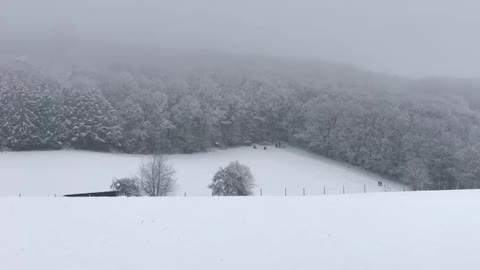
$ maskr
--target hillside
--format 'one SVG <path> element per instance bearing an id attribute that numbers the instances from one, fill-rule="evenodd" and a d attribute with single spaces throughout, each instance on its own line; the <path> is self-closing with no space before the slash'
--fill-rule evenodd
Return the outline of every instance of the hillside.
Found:
<path id="1" fill-rule="evenodd" d="M 160 152 L 165 153 L 198 153 L 215 146 L 234 147 L 255 144 L 284 142 L 331 159 L 357 166 L 419 188 L 423 186 L 439 189 L 473 188 L 480 177 L 480 114 L 478 110 L 480 86 L 475 80 L 438 78 L 415 80 L 362 70 L 351 66 L 312 61 L 299 61 L 253 56 L 234 56 L 225 54 L 205 53 L 160 52 L 154 49 L 130 51 L 123 48 L 103 50 L 94 46 L 91 50 L 72 52 L 69 58 L 59 57 L 51 61 L 27 59 L 0 65 L 0 148 L 16 151 L 55 149 L 74 149 L 141 154 Z"/>
<path id="2" fill-rule="evenodd" d="M 256 180 L 255 194 L 259 195 L 261 187 L 263 195 L 284 196 L 285 187 L 289 196 L 301 196 L 305 187 L 307 195 L 318 195 L 324 193 L 324 187 L 327 194 L 341 194 L 345 186 L 345 193 L 355 193 L 364 192 L 364 184 L 368 192 L 403 191 L 404 186 L 351 166 L 329 160 L 295 148 L 279 149 L 269 146 L 267 150 L 242 147 L 225 150 L 212 150 L 206 153 L 169 155 L 169 161 L 175 170 L 178 186 L 176 196 L 183 196 L 186 191 L 187 196 L 209 196 L 212 192 L 207 187 L 211 182 L 216 171 L 221 167 L 227 166 L 229 162 L 237 160 L 250 167 Z M 0 152 L 0 196 L 4 195 L 17 196 L 50 196 L 74 193 L 101 191 L 108 190 L 114 177 L 129 177 L 137 174 L 139 165 L 148 156 L 121 154 L 100 153 L 81 151 L 39 151 L 37 152 Z M 384 182 L 385 186 L 379 187 L 378 181 Z"/>

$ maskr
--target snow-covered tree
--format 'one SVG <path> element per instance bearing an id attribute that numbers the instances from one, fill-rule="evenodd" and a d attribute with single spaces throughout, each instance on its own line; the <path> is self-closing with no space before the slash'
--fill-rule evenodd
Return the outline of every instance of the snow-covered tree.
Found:
<path id="1" fill-rule="evenodd" d="M 9 100 L 8 91 L 8 89 L 4 80 L 0 80 L 0 150 L 4 147 L 6 147 L 6 138 L 8 135 L 6 132 L 6 127 L 4 127 L 8 125 L 8 112 L 12 109 L 12 105 Z"/>
<path id="2" fill-rule="evenodd" d="M 141 195 L 139 187 L 135 178 L 121 178 L 119 179 L 115 178 L 112 182 L 111 187 L 110 185 L 111 190 L 119 191 L 122 195 L 131 196 L 139 196 Z"/>
<path id="3" fill-rule="evenodd" d="M 224 168 L 220 168 L 214 176 L 212 182 L 209 186 L 214 196 L 248 196 L 253 194 L 253 189 L 255 186 L 255 180 L 250 170 L 247 166 L 241 164 L 237 161 L 231 162 L 228 166 Z"/>
<path id="4" fill-rule="evenodd" d="M 61 147 L 62 145 L 61 139 L 59 135 L 59 131 L 61 130 L 61 123 L 62 119 L 61 116 L 62 112 L 60 104 L 54 99 L 54 95 L 52 91 L 48 87 L 44 82 L 39 87 L 35 89 L 35 94 L 38 100 L 37 106 L 33 109 L 34 113 L 37 117 L 36 124 L 39 128 L 40 137 L 44 148 L 52 148 L 56 149 Z"/>
<path id="5" fill-rule="evenodd" d="M 184 96 L 179 98 L 178 102 L 172 107 L 172 113 L 173 123 L 175 127 L 175 140 L 178 144 L 182 152 L 189 153 L 205 150 L 209 143 L 209 139 L 203 111 L 201 105 L 197 99 L 191 96 Z"/>
<path id="6" fill-rule="evenodd" d="M 403 169 L 403 175 L 402 179 L 405 183 L 410 185 L 416 190 L 431 186 L 431 181 L 428 169 L 426 165 L 422 159 L 412 159 L 406 162 Z"/>
<path id="7" fill-rule="evenodd" d="M 64 126 L 65 124 L 67 134 L 65 134 L 66 140 L 66 144 L 73 147 L 85 149 L 104 150 L 113 147 L 120 147 L 120 143 L 122 134 L 122 130 L 116 112 L 100 93 L 91 90 L 83 91 L 66 89 L 63 94 L 64 101 L 63 108 Z"/>
<path id="8" fill-rule="evenodd" d="M 2 119 L 2 129 L 6 147 L 16 150 L 25 150 L 36 149 L 42 147 L 44 138 L 42 138 L 40 124 L 40 116 L 35 113 L 36 110 L 39 106 L 40 99 L 34 92 L 29 90 L 22 82 L 14 81 L 6 93 L 2 94 L 2 99 L 5 106 Z"/>

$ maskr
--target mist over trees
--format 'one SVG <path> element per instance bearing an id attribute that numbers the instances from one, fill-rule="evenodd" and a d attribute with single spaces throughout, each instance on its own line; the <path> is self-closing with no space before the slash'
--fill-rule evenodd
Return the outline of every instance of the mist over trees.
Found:
<path id="1" fill-rule="evenodd" d="M 2 65 L 0 69 L 0 146 L 5 149 L 26 150 L 71 148 L 104 151 L 121 151 L 129 153 L 189 153 L 203 151 L 212 146 L 236 146 L 257 143 L 287 142 L 327 157 L 349 163 L 386 176 L 412 184 L 415 188 L 426 187 L 441 189 L 473 187 L 480 178 L 480 82 L 471 80 L 428 79 L 413 80 L 362 71 L 351 67 L 322 63 L 299 62 L 248 57 L 191 55 L 182 57 L 130 58 L 122 62 L 94 65 L 65 65 L 60 68 L 23 62 Z"/>

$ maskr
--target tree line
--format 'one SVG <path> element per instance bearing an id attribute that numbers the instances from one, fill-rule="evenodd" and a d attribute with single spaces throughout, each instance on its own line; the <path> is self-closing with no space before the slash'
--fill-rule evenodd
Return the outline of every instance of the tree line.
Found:
<path id="1" fill-rule="evenodd" d="M 345 67 L 323 64 L 271 62 L 236 62 L 227 63 L 171 69 L 154 65 L 112 65 L 103 68 L 75 67 L 61 73 L 49 72 L 25 63 L 7 66 L 0 69 L 0 144 L 3 149 L 25 150 L 74 148 L 101 151 L 120 151 L 130 153 L 189 153 L 203 151 L 210 147 L 228 147 L 264 143 L 284 142 L 410 184 L 415 188 L 449 189 L 474 187 L 480 179 L 480 112 L 479 84 L 469 81 L 413 80 L 372 73 Z"/>

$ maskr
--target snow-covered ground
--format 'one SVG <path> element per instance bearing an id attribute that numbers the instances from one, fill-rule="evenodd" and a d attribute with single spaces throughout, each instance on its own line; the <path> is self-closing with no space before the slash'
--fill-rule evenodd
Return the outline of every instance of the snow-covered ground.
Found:
<path id="1" fill-rule="evenodd" d="M 207 187 L 218 168 L 227 166 L 229 162 L 237 160 L 251 168 L 256 180 L 257 185 L 256 194 L 262 189 L 264 195 L 283 195 L 287 187 L 287 195 L 302 195 L 305 187 L 307 195 L 324 194 L 324 185 L 327 194 L 335 194 L 342 193 L 345 185 L 345 193 L 354 193 L 363 192 L 365 184 L 367 192 L 384 191 L 384 187 L 378 187 L 378 181 L 383 181 L 387 187 L 387 191 L 403 190 L 403 185 L 394 183 L 353 167 L 328 160 L 312 154 L 293 148 L 281 149 L 270 147 L 266 150 L 247 147 L 240 147 L 226 150 L 214 150 L 205 153 L 170 155 L 170 161 L 177 173 L 178 185 L 177 195 L 198 196 L 209 195 L 210 191 Z M 0 195 L 45 196 L 51 196 L 72 193 L 91 192 L 108 190 L 114 177 L 127 177 L 136 174 L 140 163 L 146 156 L 76 151 L 43 151 L 39 152 L 0 152 Z"/>
<path id="2" fill-rule="evenodd" d="M 480 240 L 480 191 L 446 191 L 442 192 L 409 192 L 341 195 L 308 197 L 247 197 L 213 198 L 209 197 L 165 198 L 70 198 L 6 197 L 0 198 L 0 269 L 32 270 L 99 269 L 105 270 L 156 269 L 231 269 L 330 269 L 403 270 L 407 269 L 438 270 L 477 270 L 480 266 L 478 247 Z"/>

